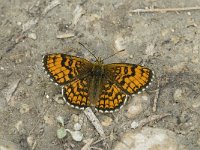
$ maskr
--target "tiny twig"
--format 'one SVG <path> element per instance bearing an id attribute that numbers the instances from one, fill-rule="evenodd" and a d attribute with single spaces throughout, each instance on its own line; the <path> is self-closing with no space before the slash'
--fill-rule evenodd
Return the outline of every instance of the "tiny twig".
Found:
<path id="1" fill-rule="evenodd" d="M 150 122 L 161 120 L 161 119 L 171 115 L 172 114 L 167 113 L 167 114 L 156 115 L 150 116 L 149 117 L 142 120 L 137 123 L 136 124 L 138 124 L 131 127 L 132 128 L 134 129 L 142 127 Z M 135 122 L 131 123 L 133 124 L 134 123 L 135 124 Z"/>
<path id="2" fill-rule="evenodd" d="M 33 146 L 32 145 L 31 150 L 35 150 L 35 149 L 37 145 L 37 141 L 38 140 L 34 141 Z"/>
<path id="3" fill-rule="evenodd" d="M 83 150 L 89 150 L 91 147 L 91 145 L 93 141 L 93 139 L 89 139 L 89 141 L 80 149 Z"/>
<path id="4" fill-rule="evenodd" d="M 61 4 L 60 0 L 54 0 L 50 2 L 49 5 L 46 6 L 42 13 L 43 16 L 47 14 L 50 10 L 57 6 Z"/>
<path id="5" fill-rule="evenodd" d="M 168 114 L 155 115 L 151 116 L 146 119 L 142 120 L 140 123 L 141 126 L 143 126 L 149 123 L 149 122 L 161 120 L 161 119 L 171 115 L 172 114 L 166 113 Z"/>
<path id="6" fill-rule="evenodd" d="M 18 86 L 20 81 L 22 80 L 20 79 L 19 79 L 15 81 L 8 87 L 8 91 L 6 93 L 6 98 L 7 102 L 9 102 L 16 90 Z"/>
<path id="7" fill-rule="evenodd" d="M 152 107 L 154 113 L 155 111 L 156 113 L 157 107 L 157 103 L 160 90 L 159 87 L 159 81 L 157 87 L 157 88 L 153 102 L 153 109 Z"/>
<path id="8" fill-rule="evenodd" d="M 103 150 L 103 149 L 95 147 L 91 147 L 91 149 L 102 150 Z"/>
<path id="9" fill-rule="evenodd" d="M 109 137 L 104 137 L 106 138 L 102 138 L 92 143 L 91 145 L 94 145 L 106 139 L 107 138 Z"/>
<path id="10" fill-rule="evenodd" d="M 102 126 L 97 118 L 91 109 L 91 107 L 90 109 L 89 107 L 85 109 L 84 112 L 84 113 L 94 126 L 95 128 L 102 138 L 105 138 L 106 137 Z"/>
<path id="11" fill-rule="evenodd" d="M 133 13 L 146 13 L 151 12 L 149 13 L 159 12 L 163 13 L 167 12 L 171 12 L 184 11 L 196 10 L 200 10 L 200 7 L 196 6 L 198 7 L 192 7 L 178 8 L 162 8 L 158 9 L 160 8 L 155 9 L 149 8 L 151 9 L 136 9 L 129 12 Z"/>

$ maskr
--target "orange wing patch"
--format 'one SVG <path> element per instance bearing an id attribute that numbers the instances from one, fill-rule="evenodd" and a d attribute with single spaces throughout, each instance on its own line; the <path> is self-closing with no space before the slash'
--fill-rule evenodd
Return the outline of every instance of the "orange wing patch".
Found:
<path id="1" fill-rule="evenodd" d="M 146 88 L 147 88 L 153 77 L 153 71 L 145 67 L 139 65 L 129 64 L 110 64 L 106 65 L 106 73 L 107 73 L 109 78 L 121 88 L 125 93 L 129 95 L 138 93 L 138 92 L 142 91 Z"/>
<path id="2" fill-rule="evenodd" d="M 90 106 L 90 104 L 88 92 L 88 83 L 86 78 L 83 79 L 77 80 L 76 80 L 72 82 L 66 86 L 63 86 L 62 91 L 63 96 L 67 103 L 68 104 L 73 107 L 83 109 L 89 106 Z"/>
<path id="3" fill-rule="evenodd" d="M 107 81 L 107 83 L 103 86 L 102 91 L 102 93 L 100 95 L 99 100 L 96 104 L 95 108 L 100 112 L 112 112 L 117 110 L 121 108 L 126 101 L 127 99 L 127 95 L 124 94 L 121 89 L 114 84 L 109 81 Z"/>
<path id="4" fill-rule="evenodd" d="M 79 78 L 79 76 L 83 75 L 87 75 L 87 74 L 92 67 L 92 63 L 84 59 L 77 57 L 64 54 L 47 54 L 49 55 L 45 55 L 43 59 L 44 67 L 47 73 L 54 82 L 61 85 L 65 85 L 75 79 Z"/>

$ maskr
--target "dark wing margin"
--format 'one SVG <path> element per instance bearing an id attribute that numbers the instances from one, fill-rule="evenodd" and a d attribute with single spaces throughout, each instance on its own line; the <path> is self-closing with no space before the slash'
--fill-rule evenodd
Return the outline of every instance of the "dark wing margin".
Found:
<path id="1" fill-rule="evenodd" d="M 80 109 L 84 109 L 89 106 L 90 106 L 90 103 L 88 89 L 89 84 L 87 78 L 82 78 L 84 79 L 79 79 L 69 83 L 67 86 L 63 86 L 62 89 L 62 94 L 67 104 L 74 108 Z"/>
<path id="2" fill-rule="evenodd" d="M 61 85 L 65 85 L 72 81 L 85 76 L 88 74 L 92 67 L 92 63 L 88 61 L 85 59 L 65 54 L 61 54 L 57 53 L 59 54 L 48 54 L 43 57 L 43 66 L 46 72 L 52 81 L 53 81 L 57 84 Z"/>
<path id="3" fill-rule="evenodd" d="M 144 91 L 151 83 L 154 77 L 154 72 L 148 68 L 140 65 L 131 64 L 123 63 L 115 63 L 113 64 L 109 64 L 105 65 L 105 73 L 107 77 L 108 78 L 124 91 L 126 94 L 131 95 L 139 93 L 142 91 Z"/>
<path id="4" fill-rule="evenodd" d="M 110 113 L 118 110 L 122 108 L 126 101 L 128 97 L 118 86 L 110 81 L 107 81 L 103 86 L 102 91 L 99 97 L 99 101 L 96 103 L 95 108 L 97 111 L 106 113 Z"/>

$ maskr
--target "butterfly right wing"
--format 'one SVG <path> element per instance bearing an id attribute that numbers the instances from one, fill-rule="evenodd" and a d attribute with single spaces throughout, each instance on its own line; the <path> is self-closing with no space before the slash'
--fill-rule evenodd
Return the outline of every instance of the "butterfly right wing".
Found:
<path id="1" fill-rule="evenodd" d="M 109 112 L 113 112 L 120 109 L 125 103 L 128 97 L 116 84 L 106 79 L 106 81 L 102 88 L 102 91 L 99 97 L 99 101 L 96 103 L 95 108 L 97 111 L 101 112 L 105 112 L 105 113 Z"/>
<path id="2" fill-rule="evenodd" d="M 90 62 L 85 59 L 65 54 L 61 54 L 57 53 L 59 54 L 48 54 L 43 57 L 43 65 L 45 69 L 45 70 L 51 79 L 52 80 L 56 83 L 60 85 L 65 85 L 75 80 L 83 77 L 87 75 L 92 68 L 92 63 Z"/>
<path id="3" fill-rule="evenodd" d="M 108 78 L 119 87 L 128 95 L 130 95 L 135 94 L 144 90 L 145 90 L 154 78 L 154 74 L 153 71 L 146 67 L 139 65 L 123 63 L 112 63 L 114 64 L 109 64 L 105 65 L 105 73 Z"/>
<path id="4" fill-rule="evenodd" d="M 114 64 L 108 64 L 104 66 L 105 68 L 105 84 L 102 85 L 102 91 L 99 97 L 99 101 L 97 102 L 95 107 L 98 111 L 103 112 L 112 112 L 122 107 L 123 105 L 126 101 L 129 95 L 135 94 L 145 89 L 149 85 L 152 80 L 153 76 L 153 71 L 145 67 L 138 65 L 122 63 L 116 63 Z"/>

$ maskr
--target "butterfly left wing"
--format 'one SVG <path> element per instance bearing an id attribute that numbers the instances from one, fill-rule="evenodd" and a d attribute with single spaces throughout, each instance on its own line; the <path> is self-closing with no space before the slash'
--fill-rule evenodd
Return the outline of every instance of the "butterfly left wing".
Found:
<path id="1" fill-rule="evenodd" d="M 148 86 L 151 82 L 154 76 L 153 73 L 153 71 L 148 68 L 144 67 L 144 66 L 132 64 L 122 63 L 115 63 L 113 64 L 109 64 L 105 65 L 105 73 L 107 77 L 108 78 L 120 88 L 128 95 L 136 94 L 137 93 L 144 90 L 144 89 L 148 87 Z"/>
<path id="2" fill-rule="evenodd" d="M 68 105 L 69 105 L 75 108 L 82 109 L 86 108 L 86 107 L 90 106 L 89 95 L 89 85 L 88 80 L 85 76 L 85 78 L 79 79 L 71 82 L 66 86 L 65 84 L 62 88 L 62 93 L 64 98 Z"/>
<path id="3" fill-rule="evenodd" d="M 47 73 L 53 81 L 57 84 L 61 85 L 65 85 L 75 80 L 83 77 L 87 75 L 92 68 L 92 63 L 88 61 L 85 59 L 74 56 L 69 55 L 65 54 L 59 54 L 54 53 L 56 54 L 48 54 L 43 57 L 43 65 Z"/>
<path id="4" fill-rule="evenodd" d="M 96 103 L 95 108 L 97 111 L 102 112 L 112 112 L 117 110 L 121 108 L 126 101 L 128 96 L 114 83 L 108 80 L 107 80 L 103 86 L 102 89 L 102 91 L 99 97 L 99 101 Z"/>

